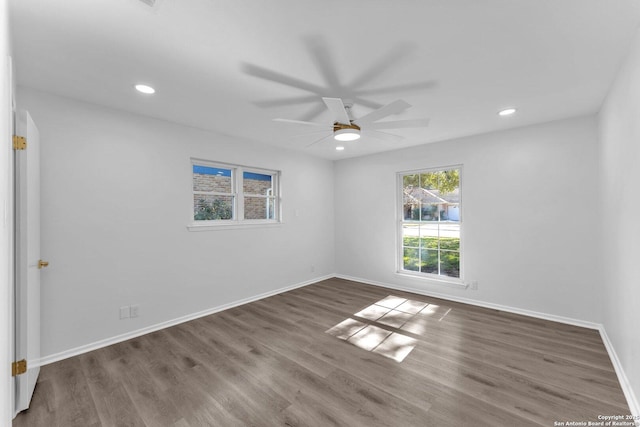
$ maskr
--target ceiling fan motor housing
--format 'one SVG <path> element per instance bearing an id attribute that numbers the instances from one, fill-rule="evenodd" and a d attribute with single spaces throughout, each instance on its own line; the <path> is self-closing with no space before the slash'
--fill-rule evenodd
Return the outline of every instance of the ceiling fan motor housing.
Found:
<path id="1" fill-rule="evenodd" d="M 335 127 L 333 128 L 334 132 L 336 132 L 343 129 L 353 129 L 359 131 L 362 129 L 357 125 L 353 123 L 347 124 L 346 124 L 335 122 L 333 126 Z"/>

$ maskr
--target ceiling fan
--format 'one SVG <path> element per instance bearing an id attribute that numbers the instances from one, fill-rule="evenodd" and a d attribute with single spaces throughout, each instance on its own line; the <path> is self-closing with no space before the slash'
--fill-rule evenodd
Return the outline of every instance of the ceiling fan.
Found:
<path id="1" fill-rule="evenodd" d="M 377 109 L 384 106 L 369 97 L 376 95 L 396 93 L 409 93 L 414 94 L 418 91 L 431 90 L 437 86 L 437 81 L 433 80 L 404 82 L 403 83 L 379 86 L 378 82 L 384 81 L 383 77 L 392 69 L 411 57 L 411 53 L 416 49 L 416 44 L 408 42 L 401 42 L 394 45 L 385 53 L 367 67 L 363 68 L 363 63 L 350 64 L 355 74 L 347 83 L 343 81 L 334 53 L 340 46 L 331 47 L 322 35 L 310 35 L 303 38 L 304 47 L 318 71 L 322 81 L 309 80 L 251 63 L 241 63 L 241 69 L 247 75 L 305 92 L 299 95 L 254 101 L 255 105 L 261 108 L 270 108 L 295 105 L 299 106 L 299 120 L 308 121 L 313 120 L 325 111 L 326 107 L 319 99 L 327 94 L 341 94 L 348 108 L 353 105 L 352 113 L 363 107 L 370 109 Z"/>
<path id="2" fill-rule="evenodd" d="M 388 121 L 378 121 L 384 118 L 402 112 L 412 106 L 403 100 L 397 100 L 381 107 L 357 119 L 353 119 L 350 113 L 352 102 L 338 98 L 321 97 L 323 101 L 333 118 L 332 124 L 278 118 L 273 121 L 319 127 L 321 132 L 332 132 L 308 145 L 310 146 L 328 139 L 332 138 L 338 141 L 351 141 L 359 139 L 363 130 L 368 135 L 382 140 L 396 142 L 404 138 L 399 135 L 391 134 L 381 131 L 381 129 L 391 129 L 424 127 L 428 126 L 429 120 L 423 119 Z"/>

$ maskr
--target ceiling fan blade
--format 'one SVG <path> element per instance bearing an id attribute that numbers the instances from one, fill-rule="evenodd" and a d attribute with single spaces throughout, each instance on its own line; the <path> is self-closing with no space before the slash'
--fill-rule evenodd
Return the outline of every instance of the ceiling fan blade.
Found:
<path id="1" fill-rule="evenodd" d="M 279 83 L 284 85 L 301 89 L 314 93 L 319 94 L 325 91 L 325 89 L 321 87 L 287 75 L 245 62 L 242 66 L 243 71 L 247 74 L 255 77 Z"/>
<path id="2" fill-rule="evenodd" d="M 323 137 L 315 141 L 308 145 L 307 144 L 307 148 L 312 146 L 316 144 L 325 141 L 323 140 L 332 139 L 333 137 L 333 133 L 330 134 L 326 136 L 323 136 Z"/>
<path id="3" fill-rule="evenodd" d="M 384 106 L 385 105 L 375 102 L 369 100 L 358 96 L 355 96 L 352 98 L 354 102 L 354 108 L 355 106 L 359 106 L 361 105 L 369 108 L 373 110 L 378 109 Z M 353 112 L 353 106 L 351 111 Z"/>
<path id="4" fill-rule="evenodd" d="M 416 49 L 416 44 L 403 43 L 392 47 L 390 51 L 383 56 L 370 67 L 358 76 L 347 85 L 347 87 L 358 88 L 363 86 L 373 80 L 377 77 L 384 74 L 388 69 L 397 64 L 403 59 L 409 56 L 410 52 Z"/>
<path id="5" fill-rule="evenodd" d="M 302 140 L 302 142 L 310 140 L 314 138 L 318 138 L 322 135 L 323 139 L 326 136 L 328 131 L 325 129 L 319 129 L 314 131 L 308 132 L 297 133 L 292 135 L 281 135 L 281 139 L 291 142 L 295 143 L 297 147 Z"/>
<path id="6" fill-rule="evenodd" d="M 401 100 L 397 100 L 380 108 L 354 121 L 357 125 L 367 124 L 381 119 L 390 115 L 396 114 L 405 110 L 412 106 L 405 101 Z"/>
<path id="7" fill-rule="evenodd" d="M 315 95 L 304 95 L 306 96 L 301 96 L 275 99 L 258 101 L 252 103 L 255 105 L 262 108 L 266 108 L 292 105 L 309 103 L 317 101 L 318 97 Z"/>
<path id="8" fill-rule="evenodd" d="M 316 66 L 319 70 L 330 89 L 338 90 L 342 87 L 340 84 L 339 78 L 336 71 L 337 69 L 336 65 L 324 39 L 319 36 L 314 36 L 305 38 L 305 43 L 312 55 L 312 59 Z"/>
<path id="9" fill-rule="evenodd" d="M 275 118 L 277 119 L 273 119 L 273 121 L 280 122 L 296 124 L 312 126 L 321 127 L 328 129 L 332 129 L 332 126 L 328 126 L 327 124 L 323 123 L 319 123 L 306 121 L 287 119 L 279 118 Z"/>
<path id="10" fill-rule="evenodd" d="M 399 135 L 391 134 L 384 132 L 372 130 L 368 130 L 365 135 L 369 136 L 388 142 L 396 143 L 401 141 L 405 138 Z"/>
<path id="11" fill-rule="evenodd" d="M 344 124 L 350 124 L 351 122 L 348 114 L 343 102 L 340 98 L 332 98 L 322 97 L 323 100 L 329 110 L 330 110 L 335 121 L 336 122 Z"/>
<path id="12" fill-rule="evenodd" d="M 332 133 L 332 129 L 325 129 L 317 128 L 316 130 L 312 130 L 308 132 L 301 132 L 291 136 L 291 138 L 310 137 L 319 136 L 322 134 L 326 134 L 328 131 Z"/>
<path id="13" fill-rule="evenodd" d="M 365 95 L 378 94 L 403 92 L 412 92 L 418 90 L 423 90 L 430 89 L 436 86 L 436 83 L 433 81 L 426 81 L 422 82 L 419 82 L 403 84 L 377 88 L 369 89 L 363 89 L 358 91 L 358 95 Z"/>
<path id="14" fill-rule="evenodd" d="M 310 121 L 321 115 L 322 113 L 326 112 L 326 106 L 319 102 L 315 102 L 311 107 L 306 113 L 300 116 L 300 120 L 303 120 Z"/>
<path id="15" fill-rule="evenodd" d="M 367 125 L 367 129 L 377 130 L 378 129 L 389 129 L 408 128 L 425 127 L 429 125 L 429 119 L 416 119 L 412 120 L 387 121 L 371 123 Z"/>

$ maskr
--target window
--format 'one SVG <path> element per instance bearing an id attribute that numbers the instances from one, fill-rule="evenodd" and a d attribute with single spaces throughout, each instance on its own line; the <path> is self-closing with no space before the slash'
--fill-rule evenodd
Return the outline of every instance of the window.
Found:
<path id="1" fill-rule="evenodd" d="M 431 277 L 461 279 L 461 200 L 460 184 L 461 166 L 447 168 L 435 169 L 413 172 L 398 173 L 400 200 L 399 243 L 400 241 L 399 272 Z"/>
<path id="2" fill-rule="evenodd" d="M 274 189 L 274 174 L 269 174 L 253 172 L 243 171 L 243 183 L 242 185 L 244 197 L 244 219 L 250 220 L 265 219 L 271 220 L 275 219 L 275 213 L 276 199 Z"/>
<path id="3" fill-rule="evenodd" d="M 194 225 L 229 225 L 275 223 L 279 222 L 279 172 L 236 165 L 224 164 L 192 159 L 192 186 L 193 194 L 192 217 Z"/>

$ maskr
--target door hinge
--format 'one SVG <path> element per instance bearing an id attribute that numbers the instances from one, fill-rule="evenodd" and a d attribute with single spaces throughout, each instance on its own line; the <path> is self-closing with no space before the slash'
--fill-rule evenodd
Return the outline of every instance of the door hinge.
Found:
<path id="1" fill-rule="evenodd" d="M 26 138 L 21 136 L 13 135 L 13 149 L 16 150 L 22 150 L 26 149 L 27 143 Z"/>
<path id="2" fill-rule="evenodd" d="M 25 359 L 23 359 L 12 363 L 11 369 L 12 373 L 12 376 L 15 376 L 23 374 L 27 371 L 27 363 Z"/>

